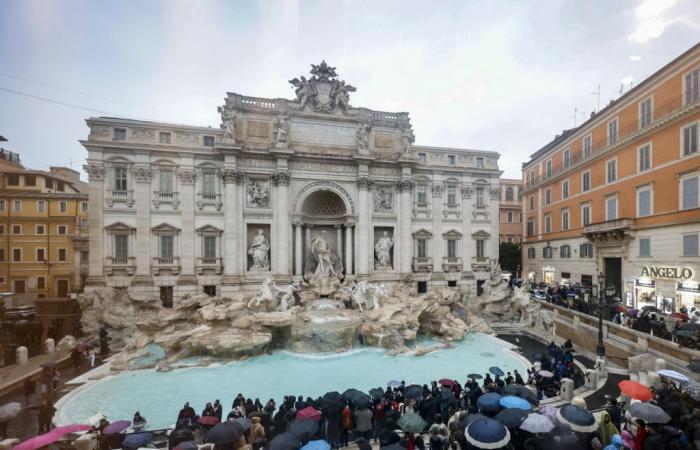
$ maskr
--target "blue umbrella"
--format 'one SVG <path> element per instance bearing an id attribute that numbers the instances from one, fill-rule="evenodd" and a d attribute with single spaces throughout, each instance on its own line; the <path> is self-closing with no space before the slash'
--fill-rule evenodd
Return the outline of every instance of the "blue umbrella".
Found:
<path id="1" fill-rule="evenodd" d="M 465 437 L 469 443 L 478 448 L 485 449 L 494 449 L 501 448 L 510 442 L 510 434 L 507 428 L 501 423 L 493 419 L 487 418 L 481 418 L 475 420 L 468 425 L 465 431 Z"/>
<path id="2" fill-rule="evenodd" d="M 507 408 L 512 408 L 524 410 L 528 411 L 532 409 L 532 405 L 526 400 L 522 398 L 515 396 L 505 396 L 500 399 L 500 406 Z"/>
<path id="3" fill-rule="evenodd" d="M 302 447 L 301 446 L 301 450 L 330 450 L 331 448 L 330 444 L 327 441 L 323 440 L 312 440 Z"/>
<path id="4" fill-rule="evenodd" d="M 496 376 L 503 376 L 504 374 L 504 372 L 498 367 L 494 366 L 489 368 L 489 372 L 492 374 Z"/>
<path id="5" fill-rule="evenodd" d="M 500 409 L 500 402 L 501 396 L 496 393 L 487 393 L 481 395 L 477 400 L 477 408 L 480 412 L 485 413 L 497 413 Z"/>
<path id="6" fill-rule="evenodd" d="M 141 432 L 143 433 L 138 433 L 126 435 L 123 441 L 122 446 L 127 448 L 135 449 L 144 446 L 150 442 L 152 435 L 150 432 Z"/>

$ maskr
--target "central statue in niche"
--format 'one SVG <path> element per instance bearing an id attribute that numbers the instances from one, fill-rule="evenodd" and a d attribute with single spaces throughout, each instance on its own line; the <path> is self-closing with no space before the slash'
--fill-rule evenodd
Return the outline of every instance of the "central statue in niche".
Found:
<path id="1" fill-rule="evenodd" d="M 321 231 L 319 235 L 315 237 L 311 240 L 309 249 L 312 257 L 307 265 L 305 272 L 305 276 L 315 292 L 321 296 L 327 296 L 334 292 L 340 285 L 340 280 L 342 272 L 342 265 L 340 259 L 337 254 L 333 252 L 330 244 L 327 239 L 326 231 Z"/>

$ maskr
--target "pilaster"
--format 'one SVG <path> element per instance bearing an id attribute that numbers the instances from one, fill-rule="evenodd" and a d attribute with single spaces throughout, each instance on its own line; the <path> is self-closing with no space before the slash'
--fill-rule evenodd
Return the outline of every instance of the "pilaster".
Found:
<path id="1" fill-rule="evenodd" d="M 358 192 L 358 251 L 358 276 L 369 275 L 369 259 L 368 244 L 370 232 L 369 231 L 369 217 L 370 213 L 369 206 L 369 196 L 368 192 L 372 183 L 371 179 L 365 177 L 357 178 Z"/>
<path id="2" fill-rule="evenodd" d="M 182 167 L 178 173 L 180 184 L 180 191 L 182 195 L 182 202 L 181 206 L 182 218 L 182 224 L 180 240 L 180 260 L 182 265 L 180 278 L 194 278 L 195 248 L 195 234 L 194 205 L 195 195 L 194 188 L 196 177 L 192 167 Z"/>
<path id="3" fill-rule="evenodd" d="M 400 228 L 400 244 L 401 248 L 400 255 L 400 260 L 398 266 L 402 274 L 408 274 L 412 272 L 412 260 L 413 254 L 412 250 L 411 219 L 411 199 L 414 182 L 412 178 L 408 177 L 404 177 L 398 183 L 398 187 L 400 194 L 401 209 L 399 222 Z"/>
<path id="4" fill-rule="evenodd" d="M 271 246 L 277 250 L 278 256 L 273 259 L 276 263 L 276 267 L 272 268 L 275 274 L 283 276 L 290 276 L 291 274 L 289 267 L 290 257 L 290 231 L 289 209 L 288 198 L 288 189 L 291 176 L 286 172 L 278 172 L 273 175 L 272 179 L 273 183 L 276 187 L 276 208 L 274 213 L 276 226 L 276 241 Z"/>
<path id="5" fill-rule="evenodd" d="M 444 250 L 444 245 L 442 233 L 443 205 L 443 198 L 445 190 L 445 186 L 440 181 L 431 186 L 432 201 L 433 237 L 432 242 L 433 272 L 438 273 L 444 272 L 442 266 Z"/>
<path id="6" fill-rule="evenodd" d="M 105 168 L 100 164 L 87 163 L 83 167 L 89 178 L 88 195 L 90 213 L 88 217 L 89 229 L 89 264 L 88 273 L 89 277 L 103 277 L 104 273 L 104 266 L 106 262 L 104 250 L 106 245 L 105 240 L 109 238 L 104 229 L 104 192 Z"/>
<path id="7" fill-rule="evenodd" d="M 132 170 L 135 203 L 134 208 L 136 212 L 136 244 L 135 251 L 136 271 L 135 275 L 140 278 L 145 277 L 150 278 L 151 254 L 151 220 L 150 216 L 152 195 L 151 190 L 152 169 L 148 166 L 135 166 Z"/>
<path id="8" fill-rule="evenodd" d="M 224 269 L 224 274 L 228 282 L 235 281 L 230 277 L 237 277 L 240 273 L 238 253 L 239 249 L 238 243 L 239 239 L 239 235 L 243 232 L 237 219 L 240 208 L 238 191 L 243 180 L 243 175 L 235 170 L 231 169 L 224 169 L 222 172 L 222 178 L 224 186 L 224 224 L 223 245 L 224 253 L 223 257 Z"/>

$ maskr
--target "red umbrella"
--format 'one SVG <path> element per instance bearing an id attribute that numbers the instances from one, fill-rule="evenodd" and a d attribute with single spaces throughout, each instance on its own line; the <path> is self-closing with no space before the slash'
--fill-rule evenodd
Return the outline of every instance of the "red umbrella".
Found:
<path id="1" fill-rule="evenodd" d="M 314 407 L 309 406 L 297 412 L 296 420 L 314 420 L 316 421 L 320 419 L 321 415 L 320 411 L 316 410 Z"/>
<path id="2" fill-rule="evenodd" d="M 218 418 L 214 416 L 203 416 L 198 419 L 198 422 L 200 425 L 211 426 L 217 425 L 220 422 Z"/>
<path id="3" fill-rule="evenodd" d="M 685 321 L 689 320 L 689 317 L 685 314 L 679 312 L 675 312 L 671 314 L 671 317 Z"/>
<path id="4" fill-rule="evenodd" d="M 618 385 L 622 393 L 628 397 L 642 401 L 647 401 L 652 398 L 652 394 L 649 388 L 638 382 L 629 380 L 623 380 Z"/>
<path id="5" fill-rule="evenodd" d="M 450 387 L 456 384 L 454 380 L 449 379 L 445 378 L 445 379 L 438 380 L 440 384 L 445 387 Z"/>

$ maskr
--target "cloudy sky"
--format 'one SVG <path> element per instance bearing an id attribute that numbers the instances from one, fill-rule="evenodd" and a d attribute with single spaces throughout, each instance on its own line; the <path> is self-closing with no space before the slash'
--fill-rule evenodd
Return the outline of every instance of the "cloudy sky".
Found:
<path id="1" fill-rule="evenodd" d="M 108 1 L 0 0 L 0 134 L 9 139 L 3 147 L 20 153 L 25 165 L 34 169 L 66 164 L 80 169 L 86 153 L 77 141 L 87 136 L 86 117 L 106 115 L 218 127 L 217 108 L 227 91 L 262 97 L 294 97 L 287 80 L 308 72 L 310 65 L 324 59 L 359 90 L 350 97 L 353 105 L 388 111 L 409 111 L 418 144 L 493 150 L 501 152 L 500 165 L 507 177 L 520 177 L 520 163 L 560 132 L 573 126 L 576 107 L 578 124 L 598 105 L 594 94 L 599 84 L 601 106 L 698 42 L 700 35 L 700 9 L 696 0 L 683 0 L 411 1 L 305 0 L 273 1 L 140 0 Z"/>

